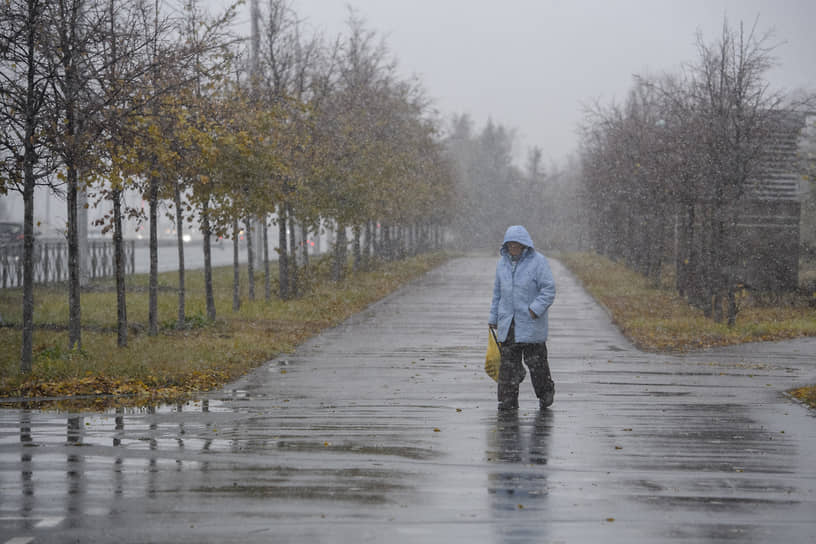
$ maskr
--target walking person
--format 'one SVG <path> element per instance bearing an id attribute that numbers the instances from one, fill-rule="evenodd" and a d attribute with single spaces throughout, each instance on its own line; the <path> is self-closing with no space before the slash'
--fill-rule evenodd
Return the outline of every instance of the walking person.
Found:
<path id="1" fill-rule="evenodd" d="M 518 408 L 519 385 L 525 376 L 523 362 L 529 370 L 533 387 L 541 409 L 549 407 L 553 403 L 555 389 L 549 366 L 546 342 L 548 335 L 548 310 L 555 298 L 555 283 L 546 257 L 535 250 L 531 236 L 523 226 L 515 225 L 507 229 L 500 252 L 501 256 L 497 264 L 492 301 L 488 322 L 488 326 L 496 330 L 497 339 L 500 343 L 501 359 L 498 382 L 498 410 L 512 410 Z"/>

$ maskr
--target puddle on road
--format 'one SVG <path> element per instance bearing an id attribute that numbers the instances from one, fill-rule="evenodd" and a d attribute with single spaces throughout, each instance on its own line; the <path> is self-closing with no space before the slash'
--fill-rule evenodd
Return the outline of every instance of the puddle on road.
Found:
<path id="1" fill-rule="evenodd" d="M 398 439 L 401 427 L 387 418 L 361 417 L 362 407 L 346 406 L 347 416 L 337 414 L 343 407 L 319 405 L 294 412 L 286 407 L 288 399 L 247 410 L 243 403 L 257 400 L 245 391 L 235 391 L 221 400 L 212 398 L 178 404 L 127 408 L 120 407 L 97 413 L 60 412 L 24 407 L 0 410 L 0 446 L 18 446 L 30 448 L 63 446 L 86 447 L 105 447 L 157 451 L 170 456 L 175 452 L 192 453 L 247 453 L 285 450 L 294 453 L 344 453 L 423 460 L 438 456 L 432 449 L 405 443 Z"/>
<path id="2" fill-rule="evenodd" d="M 359 406 L 310 406 L 296 412 L 287 408 L 286 403 L 262 399 L 243 390 L 235 390 L 220 397 L 169 405 L 111 408 L 101 412 L 64 412 L 32 408 L 31 404 L 0 411 L 0 479 L 3 483 L 3 509 L 28 517 L 56 500 L 72 512 L 90 502 L 114 509 L 118 499 L 172 493 L 184 497 L 223 495 L 228 498 L 306 500 L 326 500 L 356 504 L 381 504 L 389 501 L 389 494 L 402 491 L 406 476 L 395 467 L 403 460 L 420 461 L 432 459 L 440 455 L 433 448 L 401 436 L 394 423 L 374 418 L 359 418 Z"/>
<path id="3" fill-rule="evenodd" d="M 508 523 L 496 527 L 499 541 L 539 542 L 541 534 L 525 526 L 524 521 L 547 511 L 552 484 L 549 480 L 550 471 L 545 468 L 549 462 L 551 441 L 553 432 L 553 413 L 549 409 L 538 412 L 534 419 L 520 418 L 517 411 L 497 415 L 491 432 L 487 433 L 486 456 L 489 463 L 486 485 L 489 509 L 493 518 L 511 520 L 522 523 Z"/>

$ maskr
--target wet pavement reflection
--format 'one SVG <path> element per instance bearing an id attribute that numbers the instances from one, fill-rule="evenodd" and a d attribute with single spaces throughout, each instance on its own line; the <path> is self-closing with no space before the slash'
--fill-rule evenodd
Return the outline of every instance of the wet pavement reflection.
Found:
<path id="1" fill-rule="evenodd" d="M 109 409 L 103 412 L 51 411 L 28 405 L 0 410 L 0 543 L 95 542 L 461 542 L 813 542 L 816 526 L 816 417 L 781 393 L 792 385 L 816 381 L 816 342 L 812 339 L 729 348 L 678 356 L 644 354 L 630 346 L 600 309 L 557 262 L 552 262 L 560 292 L 551 316 L 550 356 L 558 394 L 551 410 L 539 411 L 530 383 L 524 382 L 517 413 L 496 413 L 495 385 L 482 371 L 486 333 L 484 322 L 492 278 L 493 258 L 460 258 L 220 391 L 181 405 Z"/>
<path id="2" fill-rule="evenodd" d="M 488 459 L 497 465 L 487 473 L 492 518 L 498 521 L 493 527 L 499 542 L 540 542 L 548 540 L 545 521 L 547 512 L 548 485 L 546 468 L 549 454 L 549 442 L 552 431 L 553 412 L 548 410 L 537 413 L 530 422 L 520 418 L 517 410 L 499 413 L 496 418 L 495 429 L 489 436 L 487 453 Z"/>

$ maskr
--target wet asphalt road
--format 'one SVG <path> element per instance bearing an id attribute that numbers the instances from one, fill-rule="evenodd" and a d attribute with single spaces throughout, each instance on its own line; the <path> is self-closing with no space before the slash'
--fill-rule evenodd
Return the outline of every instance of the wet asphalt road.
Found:
<path id="1" fill-rule="evenodd" d="M 482 371 L 494 257 L 457 259 L 234 384 L 195 403 L 138 411 L 72 414 L 13 409 L 0 410 L 0 544 L 64 542 L 602 542 L 816 542 L 816 417 L 781 393 L 794 385 L 816 382 L 816 339 L 750 345 L 677 356 L 646 354 L 635 350 L 559 263 L 552 262 L 559 294 L 551 311 L 550 359 L 557 390 L 554 407 L 540 413 L 528 379 L 523 383 L 518 416 L 497 416 L 494 384 Z"/>

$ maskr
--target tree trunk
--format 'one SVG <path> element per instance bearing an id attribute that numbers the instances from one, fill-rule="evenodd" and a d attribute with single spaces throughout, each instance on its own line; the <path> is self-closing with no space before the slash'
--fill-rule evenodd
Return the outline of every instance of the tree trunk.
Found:
<path id="1" fill-rule="evenodd" d="M 248 299 L 254 302 L 255 298 L 254 263 L 254 249 L 252 241 L 253 236 L 251 216 L 247 216 L 246 221 L 246 230 L 245 234 L 247 243 L 248 263 Z"/>
<path id="2" fill-rule="evenodd" d="M 380 254 L 382 258 L 387 261 L 392 260 L 391 255 L 390 228 L 386 223 L 382 223 L 380 235 Z"/>
<path id="3" fill-rule="evenodd" d="M 706 216 L 705 205 L 697 206 L 692 204 L 694 215 L 690 220 L 694 223 L 690 230 L 688 276 L 687 288 L 690 302 L 698 308 L 705 310 L 706 305 L 705 262 L 707 233 L 706 226 Z"/>
<path id="4" fill-rule="evenodd" d="M 24 375 L 31 372 L 33 360 L 33 332 L 34 298 L 33 294 L 34 204 L 34 196 L 35 184 L 34 167 L 37 160 L 34 142 L 34 135 L 36 131 L 35 92 L 37 31 L 36 21 L 40 19 L 35 3 L 30 1 L 28 5 L 27 22 L 28 26 L 26 34 L 27 76 L 24 146 L 24 186 L 23 190 L 24 212 L 24 239 L 23 294 L 22 308 L 23 312 L 20 370 Z"/>
<path id="5" fill-rule="evenodd" d="M 730 286 L 728 290 L 727 297 L 728 306 L 727 317 L 727 325 L 732 328 L 736 322 L 736 317 L 738 312 L 738 308 L 736 303 L 736 299 L 735 286 Z"/>
<path id="6" fill-rule="evenodd" d="M 728 295 L 728 291 L 731 287 L 731 265 L 728 248 L 724 246 L 726 243 L 725 232 L 725 223 L 720 215 L 714 223 L 716 231 L 716 237 L 714 269 L 714 276 L 716 279 L 716 286 L 718 303 L 715 310 L 714 319 L 717 323 L 722 323 L 725 319 L 725 311 L 723 306 Z"/>
<path id="7" fill-rule="evenodd" d="M 289 284 L 289 278 L 288 255 L 286 229 L 287 222 L 286 217 L 286 208 L 285 204 L 280 204 L 278 210 L 278 226 L 279 234 L 278 239 L 279 245 L 278 249 L 279 281 L 279 297 L 284 300 L 288 299 L 290 295 Z"/>
<path id="8" fill-rule="evenodd" d="M 289 226 L 288 230 L 289 234 L 289 248 L 290 254 L 289 267 L 290 281 L 289 279 L 290 292 L 293 297 L 298 297 L 299 291 L 297 253 L 296 232 L 296 226 L 294 214 L 291 205 L 287 204 L 287 213 Z"/>
<path id="9" fill-rule="evenodd" d="M 307 269 L 309 265 L 309 251 L 310 245 L 308 237 L 308 227 L 304 221 L 301 225 L 302 251 L 302 260 L 303 268 Z"/>
<path id="10" fill-rule="evenodd" d="M 648 229 L 652 237 L 649 248 L 648 275 L 651 285 L 656 288 L 660 287 L 661 281 L 663 261 L 665 250 L 665 218 L 670 215 L 667 213 L 656 215 L 651 216 L 652 227 Z"/>
<path id="11" fill-rule="evenodd" d="M 180 186 L 178 182 L 174 184 L 174 197 L 178 255 L 178 306 L 177 327 L 180 329 L 184 327 L 186 322 L 185 301 L 185 268 L 183 230 L 183 221 L 181 195 Z"/>
<path id="12" fill-rule="evenodd" d="M 80 264 L 77 212 L 78 188 L 78 144 L 79 126 L 77 96 L 80 85 L 77 54 L 76 31 L 77 4 L 61 14 L 58 31 L 59 37 L 59 46 L 62 50 L 61 60 L 63 77 L 59 83 L 62 93 L 62 111 L 58 113 L 63 117 L 64 127 L 62 134 L 66 146 L 61 154 L 66 174 L 67 226 L 68 255 L 69 327 L 69 348 L 74 349 L 81 349 Z"/>
<path id="13" fill-rule="evenodd" d="M 377 259 L 381 259 L 383 256 L 382 243 L 383 229 L 380 225 L 378 229 L 379 222 L 373 222 L 372 227 L 372 256 Z"/>
<path id="14" fill-rule="evenodd" d="M 269 257 L 268 232 L 267 217 L 264 215 L 262 224 L 263 246 L 264 276 L 265 282 L 265 300 L 271 300 L 271 277 Z"/>
<path id="15" fill-rule="evenodd" d="M 396 256 L 396 237 L 395 233 L 396 227 L 392 225 L 386 225 L 383 234 L 383 244 L 387 261 L 393 261 Z"/>
<path id="16" fill-rule="evenodd" d="M 67 170 L 67 185 L 68 227 L 67 238 L 68 244 L 69 308 L 69 349 L 81 349 L 81 324 L 80 291 L 79 248 L 77 226 L 77 172 L 75 167 L 68 165 Z"/>
<path id="17" fill-rule="evenodd" d="M 726 261 L 726 249 L 724 246 L 724 223 L 720 215 L 723 207 L 719 206 L 716 211 L 716 215 L 713 219 L 713 235 L 711 269 L 712 283 L 712 289 L 714 292 L 714 300 L 713 317 L 716 323 L 722 323 L 724 319 L 723 304 L 724 293 L 726 289 L 727 282 Z"/>
<path id="18" fill-rule="evenodd" d="M 239 228 L 238 221 L 236 218 L 233 223 L 233 303 L 232 307 L 233 311 L 238 311 L 241 305 L 240 294 L 240 275 L 239 252 Z"/>
<path id="19" fill-rule="evenodd" d="M 346 249 L 347 240 L 346 239 L 346 230 L 344 225 L 338 222 L 337 225 L 334 253 L 333 273 L 332 276 L 333 281 L 338 282 L 344 279 L 347 258 Z"/>
<path id="20" fill-rule="evenodd" d="M 684 297 L 690 295 L 693 289 L 693 282 L 695 281 L 692 275 L 693 265 L 693 246 L 695 222 L 695 208 L 693 203 L 686 203 L 680 213 L 680 222 L 678 250 L 678 255 L 676 259 L 676 286 L 680 295 Z"/>
<path id="21" fill-rule="evenodd" d="M 723 302 L 721 292 L 715 291 L 712 297 L 711 310 L 711 314 L 712 318 L 715 322 L 720 323 L 723 321 L 723 311 L 722 306 Z"/>
<path id="22" fill-rule="evenodd" d="M 401 260 L 405 257 L 406 231 L 405 226 L 401 225 L 396 227 L 395 231 L 397 235 L 397 260 Z"/>
<path id="23" fill-rule="evenodd" d="M 25 163 L 23 199 L 24 205 L 23 282 L 23 323 L 20 368 L 21 373 L 26 374 L 30 373 L 32 369 L 33 353 L 33 332 L 34 298 L 33 294 L 34 266 L 33 254 L 34 250 L 34 195 L 35 183 L 33 166 L 34 152 L 31 136 L 26 136 L 25 151 Z M 28 125 L 25 132 L 29 132 Z"/>
<path id="24" fill-rule="evenodd" d="M 126 300 L 125 277 L 124 247 L 123 243 L 122 222 L 121 203 L 122 189 L 113 189 L 112 195 L 114 230 L 113 238 L 114 248 L 114 261 L 116 290 L 117 310 L 117 345 L 120 347 L 126 347 L 128 342 L 127 323 Z"/>
<path id="25" fill-rule="evenodd" d="M 373 230 L 372 225 L 373 222 L 370 220 L 366 222 L 365 231 L 365 242 L 363 252 L 363 265 L 364 269 L 368 269 L 371 267 L 372 237 Z"/>
<path id="26" fill-rule="evenodd" d="M 714 298 L 715 292 L 713 274 L 713 264 L 714 260 L 713 249 L 714 245 L 713 222 L 713 213 L 710 205 L 705 205 L 703 212 L 704 216 L 703 230 L 701 238 L 701 267 L 700 271 L 701 287 L 703 298 L 703 312 L 706 318 L 710 318 L 713 316 Z"/>
<path id="27" fill-rule="evenodd" d="M 151 176 L 149 182 L 149 224 L 150 228 L 149 241 L 150 264 L 149 279 L 149 323 L 148 332 L 149 336 L 156 336 L 158 333 L 158 262 L 158 197 L 159 181 L 157 177 Z"/>
<path id="28" fill-rule="evenodd" d="M 361 238 L 362 228 L 358 225 L 354 225 L 353 230 L 353 271 L 357 272 L 361 269 L 362 265 Z"/>
<path id="29" fill-rule="evenodd" d="M 212 234 L 209 216 L 209 197 L 207 197 L 202 205 L 201 220 L 201 228 L 203 236 L 204 267 L 205 287 L 205 296 L 206 300 L 207 316 L 210 321 L 216 320 L 216 309 L 214 299 L 212 276 L 211 251 L 211 238 Z"/>

